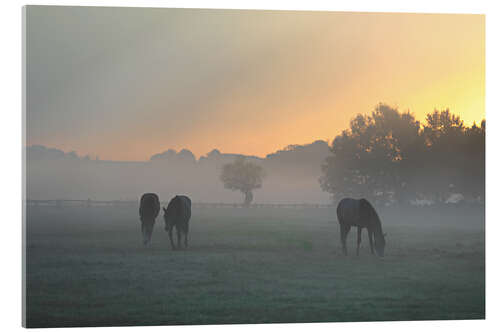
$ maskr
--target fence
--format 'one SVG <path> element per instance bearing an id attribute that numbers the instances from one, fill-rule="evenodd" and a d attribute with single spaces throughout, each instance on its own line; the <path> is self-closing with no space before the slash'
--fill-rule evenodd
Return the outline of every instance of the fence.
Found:
<path id="1" fill-rule="evenodd" d="M 27 206 L 34 207 L 44 206 L 51 207 L 131 207 L 139 207 L 139 201 L 127 200 L 110 200 L 106 201 L 89 199 L 85 200 L 33 200 L 29 199 L 25 201 Z M 251 208 L 297 208 L 295 209 L 304 208 L 325 208 L 334 207 L 330 204 L 293 203 L 254 203 L 248 207 Z M 215 203 L 193 202 L 193 208 L 241 208 L 246 207 L 242 204 L 238 203 Z M 169 202 L 161 202 L 162 205 L 166 206 Z"/>

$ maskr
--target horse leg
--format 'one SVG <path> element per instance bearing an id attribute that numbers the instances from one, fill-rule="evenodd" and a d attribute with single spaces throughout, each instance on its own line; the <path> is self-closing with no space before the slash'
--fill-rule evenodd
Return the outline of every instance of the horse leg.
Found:
<path id="1" fill-rule="evenodd" d="M 342 248 L 344 255 L 347 255 L 346 239 L 347 235 L 350 229 L 350 226 L 346 226 L 341 224 L 340 226 L 341 236 Z"/>
<path id="2" fill-rule="evenodd" d="M 361 241 L 362 227 L 358 227 L 357 234 L 357 256 L 359 256 L 359 252 Z"/>
<path id="3" fill-rule="evenodd" d="M 371 254 L 374 254 L 373 245 L 373 231 L 369 229 L 368 230 L 368 234 L 369 242 L 370 246 Z"/>
<path id="4" fill-rule="evenodd" d="M 342 252 L 343 250 L 344 255 L 347 255 L 347 251 L 345 241 L 345 235 L 344 228 L 342 224 L 340 224 L 340 235 L 342 247 Z"/>
<path id="5" fill-rule="evenodd" d="M 146 247 L 147 246 L 151 245 L 151 240 L 153 225 L 143 224 L 142 227 L 143 239 L 143 243 Z"/>
<path id="6" fill-rule="evenodd" d="M 177 236 L 177 246 L 180 250 L 182 246 L 181 245 L 181 230 L 178 228 L 176 228 Z"/>
<path id="7" fill-rule="evenodd" d="M 173 231 L 172 228 L 173 230 L 173 226 L 168 232 L 169 233 L 169 237 L 171 244 L 173 250 L 177 250 L 176 249 L 173 239 L 173 234 L 172 236 Z"/>
<path id="8" fill-rule="evenodd" d="M 146 232 L 145 224 L 143 222 L 141 225 L 141 230 L 143 242 L 143 245 L 147 245 L 147 241 Z"/>
<path id="9" fill-rule="evenodd" d="M 185 222 L 183 230 L 184 234 L 184 245 L 187 250 L 188 244 L 188 236 L 189 226 L 187 220 L 186 223 Z"/>

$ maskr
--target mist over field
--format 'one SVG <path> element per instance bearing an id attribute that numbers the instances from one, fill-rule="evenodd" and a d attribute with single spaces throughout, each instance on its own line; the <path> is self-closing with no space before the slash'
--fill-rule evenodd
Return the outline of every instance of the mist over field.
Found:
<path id="1" fill-rule="evenodd" d="M 415 207 L 402 210 L 393 208 L 379 209 L 387 242 L 386 256 L 382 259 L 370 254 L 366 231 L 363 231 L 360 255 L 355 256 L 356 232 L 351 232 L 348 238 L 348 256 L 342 254 L 335 208 L 194 208 L 190 224 L 189 249 L 172 252 L 162 218 L 157 218 L 150 247 L 144 247 L 141 242 L 138 207 L 29 207 L 27 211 L 27 326 L 35 327 L 256 323 L 292 323 L 303 322 L 480 319 L 485 316 L 485 296 L 484 207 Z"/>
<path id="2" fill-rule="evenodd" d="M 243 155 L 221 153 L 217 149 L 197 158 L 188 150 L 175 151 L 170 150 L 151 156 L 151 160 L 142 162 L 108 161 L 83 156 L 41 146 L 28 146 L 27 151 L 27 186 L 26 197 L 32 200 L 65 199 L 88 200 L 138 200 L 141 194 L 147 192 L 158 192 L 161 201 L 167 201 L 175 195 L 181 193 L 188 194 L 194 202 L 216 202 L 237 203 L 242 201 L 242 194 L 225 190 L 220 178 L 223 164 L 234 162 L 236 157 Z M 262 166 L 265 172 L 263 187 L 255 191 L 255 203 L 330 203 L 330 196 L 321 190 L 318 179 L 321 173 L 321 164 L 330 152 L 326 141 L 317 141 L 311 144 L 291 146 L 262 158 L 247 155 L 246 160 Z"/>

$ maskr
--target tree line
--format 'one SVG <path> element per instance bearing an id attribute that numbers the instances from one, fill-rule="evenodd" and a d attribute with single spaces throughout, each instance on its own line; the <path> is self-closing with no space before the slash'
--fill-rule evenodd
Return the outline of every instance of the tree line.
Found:
<path id="1" fill-rule="evenodd" d="M 396 108 L 380 103 L 370 115 L 359 114 L 351 120 L 350 126 L 334 139 L 330 147 L 330 154 L 321 166 L 322 174 L 319 181 L 322 190 L 331 194 L 334 202 L 344 197 L 365 198 L 377 204 L 408 204 L 412 201 L 421 200 L 437 203 L 447 202 L 454 193 L 467 201 L 484 202 L 485 190 L 485 119 L 479 125 L 465 126 L 460 117 L 451 113 L 448 109 L 427 114 L 424 124 L 417 120 L 409 111 L 401 112 Z M 235 191 L 241 191 L 244 195 L 244 204 L 249 205 L 253 198 L 252 190 L 262 187 L 264 172 L 262 167 L 238 157 L 235 162 L 224 165 L 220 177 L 226 188 Z"/>
<path id="2" fill-rule="evenodd" d="M 485 188 L 485 119 L 479 125 L 465 126 L 460 117 L 451 113 L 448 109 L 440 111 L 436 110 L 426 116 L 424 123 L 420 123 L 410 112 L 399 112 L 398 109 L 385 104 L 379 104 L 370 115 L 359 114 L 351 120 L 350 126 L 334 139 L 330 147 L 331 153 L 322 166 L 323 175 L 319 179 L 321 189 L 332 194 L 335 200 L 344 197 L 363 197 L 381 204 L 389 202 L 404 204 L 416 199 L 426 199 L 437 203 L 446 201 L 454 193 L 459 194 L 469 201 L 484 202 Z"/>

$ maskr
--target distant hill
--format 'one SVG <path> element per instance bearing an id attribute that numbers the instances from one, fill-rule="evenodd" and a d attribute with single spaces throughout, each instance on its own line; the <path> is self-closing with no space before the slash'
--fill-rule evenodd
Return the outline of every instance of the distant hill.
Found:
<path id="1" fill-rule="evenodd" d="M 97 200 L 134 199 L 141 193 L 151 191 L 159 193 L 162 198 L 181 193 L 189 194 L 194 201 L 215 202 L 241 202 L 241 194 L 224 189 L 219 177 L 223 165 L 232 162 L 238 157 L 242 157 L 263 167 L 266 173 L 263 187 L 255 192 L 255 202 L 298 202 L 325 203 L 329 201 L 329 195 L 321 191 L 318 181 L 321 171 L 321 165 L 330 152 L 326 141 L 316 141 L 310 144 L 300 145 L 290 145 L 263 158 L 242 154 L 222 153 L 216 149 L 197 159 L 191 151 L 184 149 L 178 152 L 172 149 L 154 155 L 147 161 L 112 161 L 92 159 L 87 156 L 78 156 L 76 152 L 64 152 L 58 149 L 35 145 L 27 147 L 27 197 L 31 199 L 82 199 L 91 198 Z"/>
<path id="2" fill-rule="evenodd" d="M 264 165 L 269 172 L 275 172 L 281 175 L 287 175 L 287 172 L 303 176 L 312 176 L 319 177 L 321 172 L 321 165 L 330 152 L 327 141 L 319 140 L 310 144 L 300 145 L 289 145 L 284 149 L 268 155 L 266 157 Z"/>
<path id="3" fill-rule="evenodd" d="M 42 145 L 32 145 L 28 146 L 26 151 L 28 159 L 42 159 L 46 160 L 69 159 L 80 159 L 74 151 L 66 153 L 61 150 L 53 148 L 48 148 Z"/>
<path id="4" fill-rule="evenodd" d="M 149 160 L 151 162 L 165 161 L 176 162 L 187 162 L 191 163 L 211 161 L 218 161 L 231 162 L 240 157 L 244 157 L 249 160 L 259 163 L 264 163 L 269 166 L 285 164 L 289 167 L 296 167 L 300 165 L 306 165 L 324 160 L 329 152 L 328 142 L 322 140 L 318 140 L 310 144 L 298 145 L 289 145 L 283 149 L 267 155 L 264 159 L 253 155 L 238 154 L 230 153 L 221 153 L 218 149 L 214 149 L 197 160 L 194 154 L 189 149 L 183 149 L 178 152 L 173 149 L 169 149 L 163 152 L 152 155 Z M 89 160 L 90 156 L 79 156 L 75 151 L 67 152 L 54 148 L 49 148 L 42 145 L 32 145 L 27 147 L 27 158 L 33 160 L 81 159 L 82 160 Z M 130 162 L 128 161 L 112 161 L 115 162 Z M 107 160 L 99 160 L 104 163 Z"/>

